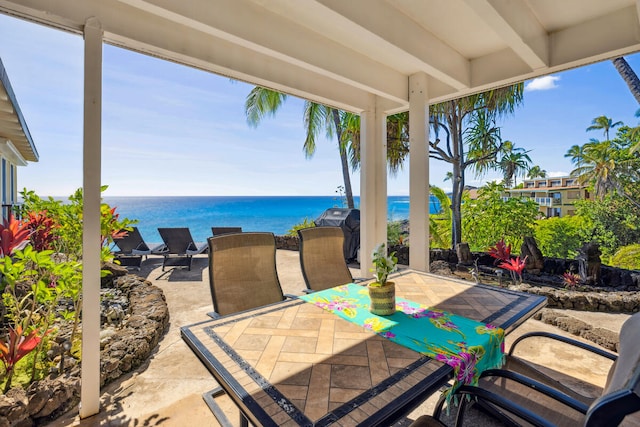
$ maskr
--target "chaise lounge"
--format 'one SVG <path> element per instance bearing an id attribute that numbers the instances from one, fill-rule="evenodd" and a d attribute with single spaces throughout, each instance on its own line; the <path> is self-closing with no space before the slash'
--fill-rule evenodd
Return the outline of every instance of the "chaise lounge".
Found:
<path id="1" fill-rule="evenodd" d="M 186 267 L 191 271 L 192 260 L 192 256 L 208 252 L 208 243 L 195 243 L 190 232 L 189 228 L 184 227 L 182 228 L 158 228 L 159 233 L 164 242 L 165 249 L 156 253 L 164 256 L 162 271 L 165 271 L 165 267 L 169 266 L 174 267 Z"/>
<path id="2" fill-rule="evenodd" d="M 115 237 L 114 242 L 118 250 L 113 252 L 116 260 L 120 262 L 120 265 L 127 267 L 134 267 L 140 269 L 143 257 L 163 250 L 165 245 L 161 244 L 155 245 L 153 247 L 148 245 L 143 239 L 137 227 L 132 227 L 134 228 L 122 237 L 116 238 Z"/>

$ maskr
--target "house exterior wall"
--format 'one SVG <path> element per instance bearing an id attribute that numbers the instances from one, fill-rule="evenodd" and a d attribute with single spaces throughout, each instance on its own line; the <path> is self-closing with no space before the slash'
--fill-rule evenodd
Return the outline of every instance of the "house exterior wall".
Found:
<path id="1" fill-rule="evenodd" d="M 14 206 L 18 204 L 18 189 L 17 184 L 18 166 L 26 166 L 27 162 L 25 160 L 14 147 L 9 140 L 0 141 L 0 183 L 1 221 L 7 220 Z"/>
<path id="2" fill-rule="evenodd" d="M 515 188 L 506 190 L 504 194 L 505 198 L 527 198 L 533 200 L 538 204 L 540 213 L 547 217 L 562 217 L 575 215 L 575 203 L 577 200 L 590 199 L 591 195 L 586 186 L 579 184 L 577 178 L 566 176 L 564 177 L 542 178 L 523 181 L 523 188 Z"/>

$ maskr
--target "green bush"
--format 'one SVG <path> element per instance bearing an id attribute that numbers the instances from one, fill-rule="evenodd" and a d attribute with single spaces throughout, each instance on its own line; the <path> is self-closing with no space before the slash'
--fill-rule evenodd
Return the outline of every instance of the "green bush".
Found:
<path id="1" fill-rule="evenodd" d="M 578 249 L 583 245 L 582 231 L 585 226 L 585 219 L 580 216 L 568 216 L 566 217 L 556 217 L 540 219 L 536 222 L 535 233 L 535 238 L 539 248 L 544 256 L 549 257 L 569 259 L 576 257 Z"/>
<path id="2" fill-rule="evenodd" d="M 640 270 L 640 244 L 632 244 L 621 248 L 613 255 L 610 261 L 611 266 L 621 268 L 633 270 Z"/>
<path id="3" fill-rule="evenodd" d="M 302 223 L 295 224 L 292 228 L 288 230 L 287 235 L 292 236 L 297 236 L 297 232 L 298 230 L 308 228 L 315 227 L 315 225 L 314 221 L 310 219 L 305 217 Z"/>

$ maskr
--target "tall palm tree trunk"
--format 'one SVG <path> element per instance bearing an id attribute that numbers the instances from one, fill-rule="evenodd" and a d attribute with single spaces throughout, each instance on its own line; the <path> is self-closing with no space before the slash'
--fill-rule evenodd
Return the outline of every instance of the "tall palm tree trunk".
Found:
<path id="1" fill-rule="evenodd" d="M 640 80 L 634 71 L 623 57 L 619 57 L 612 60 L 615 67 L 629 88 L 636 101 L 640 104 Z"/>
<path id="2" fill-rule="evenodd" d="M 336 130 L 336 134 L 339 146 L 339 150 L 341 162 L 343 178 L 345 190 L 345 195 L 347 202 L 347 207 L 351 209 L 355 208 L 350 178 L 348 161 L 346 148 L 342 142 L 342 126 L 338 110 L 332 108 L 332 114 Z"/>

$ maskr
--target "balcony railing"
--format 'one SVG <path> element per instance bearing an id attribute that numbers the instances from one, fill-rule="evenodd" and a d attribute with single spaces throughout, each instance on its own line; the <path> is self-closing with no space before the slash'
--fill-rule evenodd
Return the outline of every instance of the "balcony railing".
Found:
<path id="1" fill-rule="evenodd" d="M 535 202 L 541 206 L 556 206 L 561 204 L 561 200 L 560 198 L 548 197 L 541 197 L 539 198 L 534 198 Z"/>

